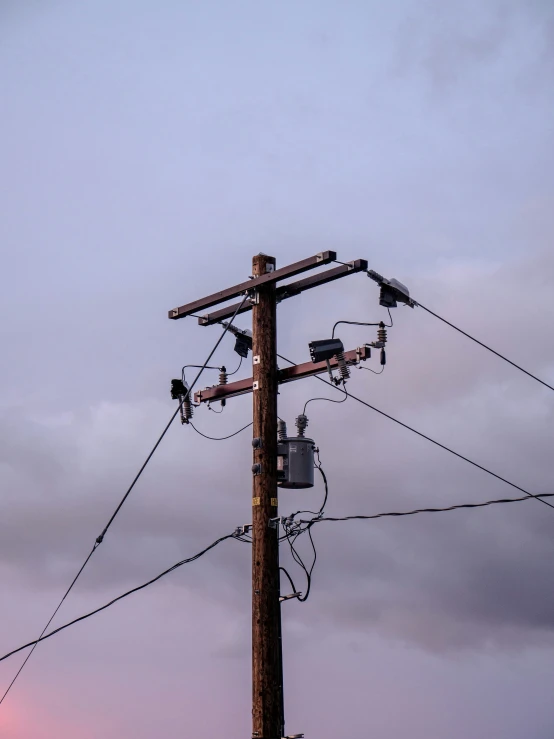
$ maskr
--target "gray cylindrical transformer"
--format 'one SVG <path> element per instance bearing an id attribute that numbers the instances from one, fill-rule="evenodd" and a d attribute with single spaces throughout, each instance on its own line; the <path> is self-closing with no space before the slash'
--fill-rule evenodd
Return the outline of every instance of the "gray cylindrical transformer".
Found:
<path id="1" fill-rule="evenodd" d="M 279 487 L 298 489 L 314 487 L 314 453 L 315 445 L 313 440 L 303 437 L 281 439 L 278 444 L 278 455 L 277 459 L 278 481 Z"/>

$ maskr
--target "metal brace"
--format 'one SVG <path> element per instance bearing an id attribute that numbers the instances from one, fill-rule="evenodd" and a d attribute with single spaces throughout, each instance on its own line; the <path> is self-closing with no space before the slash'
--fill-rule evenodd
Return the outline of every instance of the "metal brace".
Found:
<path id="1" fill-rule="evenodd" d="M 236 528 L 233 534 L 234 537 L 242 536 L 249 533 L 252 528 L 252 524 L 244 524 L 246 525 L 236 527 Z"/>
<path id="2" fill-rule="evenodd" d="M 292 593 L 285 596 L 280 596 L 279 598 L 279 602 L 283 602 L 292 599 L 298 598 L 302 596 L 302 592 L 294 592 L 296 593 Z"/>
<path id="3" fill-rule="evenodd" d="M 246 290 L 246 294 L 251 305 L 258 305 L 259 301 L 259 294 L 257 289 L 253 288 Z"/>

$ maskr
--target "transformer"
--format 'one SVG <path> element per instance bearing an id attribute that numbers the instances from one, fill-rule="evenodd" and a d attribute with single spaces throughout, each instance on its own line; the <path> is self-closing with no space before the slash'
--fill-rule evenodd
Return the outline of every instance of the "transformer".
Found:
<path id="1" fill-rule="evenodd" d="M 315 444 L 313 440 L 305 437 L 304 433 L 308 420 L 306 416 L 302 415 L 297 418 L 296 424 L 299 436 L 293 437 L 288 437 L 285 421 L 279 421 L 278 428 L 277 476 L 278 486 L 283 488 L 298 489 L 310 488 L 314 486 L 314 456 Z"/>

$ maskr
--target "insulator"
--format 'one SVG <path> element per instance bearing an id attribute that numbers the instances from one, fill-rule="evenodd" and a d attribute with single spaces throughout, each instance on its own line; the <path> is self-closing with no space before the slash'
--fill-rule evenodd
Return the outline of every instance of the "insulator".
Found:
<path id="1" fill-rule="evenodd" d="M 219 379 L 219 385 L 226 385 L 228 382 L 228 376 L 225 365 L 220 368 Z"/>
<path id="2" fill-rule="evenodd" d="M 335 357 L 337 361 L 340 375 L 340 379 L 344 382 L 350 377 L 350 371 L 347 365 L 345 360 L 344 353 L 340 351 Z"/>
<path id="3" fill-rule="evenodd" d="M 380 343 L 385 344 L 387 340 L 387 332 L 385 327 L 383 323 L 381 323 L 379 328 L 377 332 L 377 337 L 378 343 Z"/>
<path id="4" fill-rule="evenodd" d="M 194 406 L 192 404 L 190 399 L 190 395 L 187 395 L 184 399 L 181 406 L 182 412 L 182 419 L 184 416 L 184 423 L 188 423 L 191 418 L 192 420 L 194 410 Z"/>
<path id="5" fill-rule="evenodd" d="M 286 440 L 287 436 L 287 427 L 286 422 L 280 419 L 278 419 L 277 426 L 278 433 L 278 437 L 279 441 L 283 441 Z"/>
<path id="6" fill-rule="evenodd" d="M 297 429 L 298 437 L 304 437 L 304 433 L 306 428 L 308 424 L 308 418 L 305 414 L 300 414 L 296 419 L 296 425 Z"/>

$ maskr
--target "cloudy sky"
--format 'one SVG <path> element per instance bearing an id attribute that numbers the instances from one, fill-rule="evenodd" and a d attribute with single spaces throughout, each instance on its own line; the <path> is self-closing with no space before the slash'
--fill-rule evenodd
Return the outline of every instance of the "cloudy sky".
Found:
<path id="1" fill-rule="evenodd" d="M 408 285 L 413 296 L 554 383 L 553 123 L 554 11 L 549 0 L 441 0 L 260 2 L 249 0 L 191 2 L 4 0 L 0 6 L 2 333 L 0 377 L 0 654 L 37 636 L 174 409 L 168 385 L 184 363 L 202 363 L 220 330 L 166 319 L 168 309 L 247 278 L 259 250 L 275 256 L 280 266 L 331 247 L 342 260 L 367 258 L 371 267 Z M 551 739 L 554 732 L 554 559 L 554 511 L 531 500 L 525 503 L 432 516 L 320 524 L 314 529 L 319 556 L 309 601 L 284 605 L 287 731 L 313 737 Z M 230 540 L 191 566 L 41 645 L 0 709 L 2 739 L 249 738 L 250 734 L 250 552 L 247 546 Z M 384 375 L 355 371 L 350 391 L 533 492 L 553 492 L 552 443 L 554 395 L 420 310 L 396 309 Z M 250 432 L 217 444 L 175 423 L 56 620 L 56 626 L 104 603 L 250 520 Z M 351 400 L 343 405 L 309 404 L 310 427 L 330 482 L 329 515 L 364 514 L 501 497 L 518 493 Z M 281 353 L 306 362 L 309 341 L 327 336 L 338 318 L 373 321 L 385 318 L 374 282 L 358 275 L 282 303 L 279 309 Z M 200 407 L 195 416 L 199 430 L 221 437 L 249 422 L 251 398 L 231 400 L 221 416 Z M 313 379 L 281 388 L 279 413 L 291 423 L 309 397 L 329 392 Z M 319 505 L 320 484 L 311 491 L 283 491 L 281 513 Z M 373 329 L 343 327 L 339 333 L 348 349 L 375 338 Z M 0 692 L 6 688 L 21 662 L 21 654 L 0 664 Z M 225 339 L 213 361 L 234 366 L 233 341 Z M 201 385 L 217 382 L 208 372 Z"/>

